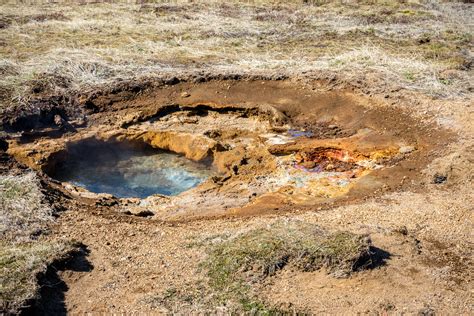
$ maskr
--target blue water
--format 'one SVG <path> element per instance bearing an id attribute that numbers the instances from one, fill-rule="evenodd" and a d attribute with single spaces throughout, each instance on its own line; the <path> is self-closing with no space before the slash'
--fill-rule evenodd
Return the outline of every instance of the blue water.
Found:
<path id="1" fill-rule="evenodd" d="M 63 182 L 69 182 L 95 193 L 108 193 L 120 198 L 129 197 L 144 198 L 153 194 L 176 195 L 197 186 L 212 174 L 209 164 L 195 162 L 176 154 L 149 148 L 137 147 L 121 143 L 108 143 L 96 141 L 89 141 L 71 146 L 68 151 L 68 156 L 66 160 L 58 165 L 52 177 Z"/>
<path id="2" fill-rule="evenodd" d="M 312 137 L 314 135 L 313 132 L 309 131 L 303 131 L 294 129 L 290 129 L 289 128 L 288 133 L 291 137 Z"/>

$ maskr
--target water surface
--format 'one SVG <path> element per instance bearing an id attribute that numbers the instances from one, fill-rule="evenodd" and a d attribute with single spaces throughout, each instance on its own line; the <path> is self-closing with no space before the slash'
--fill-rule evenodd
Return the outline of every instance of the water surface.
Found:
<path id="1" fill-rule="evenodd" d="M 109 193 L 117 197 L 136 197 L 143 198 L 155 194 L 176 195 L 198 185 L 211 175 L 210 164 L 194 162 L 180 155 L 143 146 L 136 146 L 126 143 L 107 143 L 109 142 L 93 141 L 86 141 L 70 146 L 67 159 L 57 166 L 52 177 L 63 182 L 69 182 L 75 185 L 83 187 L 94 193 Z"/>

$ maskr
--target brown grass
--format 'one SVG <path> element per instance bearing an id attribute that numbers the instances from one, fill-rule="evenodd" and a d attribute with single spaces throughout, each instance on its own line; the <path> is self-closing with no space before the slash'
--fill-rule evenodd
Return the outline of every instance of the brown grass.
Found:
<path id="1" fill-rule="evenodd" d="M 225 2 L 213 1 L 137 4 L 46 4 L 29 6 L 2 4 L 2 21 L 6 21 L 0 29 L 0 96 L 4 104 L 26 104 L 31 96 L 47 93 L 62 94 L 90 87 L 112 83 L 117 80 L 145 76 L 161 76 L 184 71 L 243 72 L 272 72 L 296 74 L 311 71 L 332 71 L 354 77 L 372 73 L 379 75 L 387 84 L 395 82 L 402 87 L 445 97 L 456 97 L 468 92 L 472 78 L 472 6 L 459 3 L 410 1 L 405 3 L 394 1 L 355 1 L 345 2 L 309 1 L 271 2 L 262 0 L 251 2 L 229 1 Z"/>
<path id="2" fill-rule="evenodd" d="M 20 176 L 6 175 L 0 175 L 0 235 L 2 240 L 7 240 L 13 242 L 26 242 L 31 240 L 40 235 L 47 226 L 52 220 L 52 210 L 43 200 L 43 195 L 40 190 L 39 183 L 34 173 L 28 173 Z"/>
<path id="3" fill-rule="evenodd" d="M 55 261 L 63 259 L 76 249 L 75 244 L 68 242 L 52 242 L 42 241 L 13 244 L 2 241 L 0 244 L 0 313 L 9 313 L 14 314 L 19 312 L 21 308 L 25 307 L 25 303 L 38 297 L 38 289 L 37 275 L 45 272 L 48 266 Z"/>
<path id="4" fill-rule="evenodd" d="M 45 233 L 52 220 L 53 211 L 45 202 L 40 187 L 39 182 L 34 173 L 27 173 L 22 175 L 0 175 L 0 234 L 1 238 L 0 247 L 0 313 L 17 313 L 28 301 L 37 297 L 38 293 L 37 275 L 46 271 L 47 266 L 56 260 L 62 259 L 76 248 L 70 241 L 47 241 L 41 235 Z"/>

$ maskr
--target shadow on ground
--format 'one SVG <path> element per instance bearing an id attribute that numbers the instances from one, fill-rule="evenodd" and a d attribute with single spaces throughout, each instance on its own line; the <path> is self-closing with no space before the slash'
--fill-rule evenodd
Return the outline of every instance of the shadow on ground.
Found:
<path id="1" fill-rule="evenodd" d="M 387 260 L 391 259 L 391 254 L 385 250 L 372 246 L 370 246 L 368 253 L 357 261 L 354 266 L 355 271 L 365 270 L 369 269 L 369 270 L 378 268 L 382 266 L 386 265 Z"/>
<path id="2" fill-rule="evenodd" d="M 69 288 L 61 278 L 59 274 L 60 271 L 91 272 L 93 268 L 92 264 L 88 260 L 87 258 L 90 252 L 86 246 L 82 245 L 77 252 L 73 253 L 70 258 L 67 259 L 60 262 L 56 262 L 49 266 L 45 274 L 39 277 L 38 281 L 40 285 L 40 295 L 38 300 L 34 301 L 30 307 L 22 312 L 21 315 L 67 315 L 67 309 L 65 303 L 65 293 Z"/>

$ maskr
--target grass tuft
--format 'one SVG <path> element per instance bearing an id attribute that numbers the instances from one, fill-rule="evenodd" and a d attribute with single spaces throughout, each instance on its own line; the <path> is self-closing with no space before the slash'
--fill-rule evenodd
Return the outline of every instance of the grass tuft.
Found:
<path id="1" fill-rule="evenodd" d="M 347 232 L 339 232 L 329 233 L 315 225 L 298 222 L 283 223 L 279 222 L 268 227 L 252 230 L 210 247 L 208 257 L 203 265 L 207 270 L 210 286 L 218 292 L 222 302 L 237 299 L 244 310 L 255 309 L 262 311 L 265 305 L 251 294 L 251 285 L 260 282 L 267 277 L 274 275 L 278 270 L 288 267 L 300 271 L 313 271 L 324 268 L 331 274 L 338 277 L 346 276 L 353 272 L 358 262 L 369 254 L 370 241 L 367 236 L 354 234 Z"/>
<path id="2" fill-rule="evenodd" d="M 19 312 L 26 302 L 37 297 L 38 291 L 37 275 L 46 271 L 48 265 L 57 260 L 62 259 L 77 248 L 73 244 L 68 242 L 32 242 L 13 245 L 9 243 L 1 242 L 0 245 L 0 313 L 4 312 L 13 314 Z"/>
<path id="3" fill-rule="evenodd" d="M 27 302 L 37 297 L 38 293 L 37 274 L 45 272 L 48 266 L 56 260 L 61 260 L 77 248 L 71 241 L 45 241 L 40 237 L 48 228 L 53 219 L 51 207 L 45 201 L 40 186 L 39 181 L 33 171 L 20 175 L 0 175 L 0 234 L 1 238 L 0 245 L 0 313 L 13 314 L 18 313 Z"/>
<path id="4" fill-rule="evenodd" d="M 3 240 L 7 240 L 11 242 L 24 242 L 32 240 L 43 232 L 48 224 L 52 221 L 52 210 L 44 201 L 44 197 L 40 189 L 39 182 L 34 173 L 30 172 L 20 176 L 6 175 L 0 175 L 0 235 Z"/>

